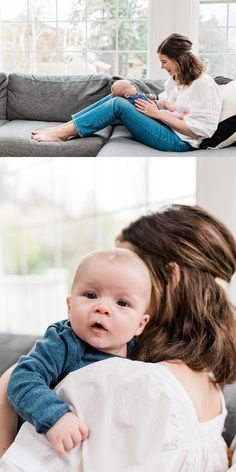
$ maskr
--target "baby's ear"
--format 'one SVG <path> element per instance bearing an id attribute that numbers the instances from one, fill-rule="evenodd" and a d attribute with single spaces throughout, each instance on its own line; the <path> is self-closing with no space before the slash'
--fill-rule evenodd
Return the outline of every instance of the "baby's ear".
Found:
<path id="1" fill-rule="evenodd" d="M 124 94 L 124 98 L 126 98 L 126 99 L 130 97 L 130 94 L 126 93 Z"/>
<path id="2" fill-rule="evenodd" d="M 71 296 L 68 296 L 66 299 L 67 309 L 68 315 L 70 315 L 71 309 Z"/>
<path id="3" fill-rule="evenodd" d="M 143 331 L 146 325 L 149 321 L 150 320 L 150 316 L 149 315 L 145 313 L 142 318 L 138 327 L 135 333 L 136 336 L 140 335 Z"/>

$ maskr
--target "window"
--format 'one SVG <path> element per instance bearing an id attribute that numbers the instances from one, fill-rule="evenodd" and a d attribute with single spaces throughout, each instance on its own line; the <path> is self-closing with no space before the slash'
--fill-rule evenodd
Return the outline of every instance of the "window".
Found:
<path id="1" fill-rule="evenodd" d="M 65 74 L 106 73 L 124 76 L 145 77 L 147 68 L 147 20 L 148 0 L 9 0 L 1 2 L 0 11 L 0 40 L 2 56 L 1 69 L 6 72 L 16 72 L 44 74 Z"/>
<path id="2" fill-rule="evenodd" d="M 127 158 L 123 160 L 119 158 L 97 160 L 85 158 L 50 159 L 32 158 L 28 161 L 18 158 L 0 161 L 0 301 L 1 311 L 5 315 L 0 317 L 0 331 L 9 331 L 35 333 L 42 333 L 49 323 L 66 317 L 66 307 L 65 302 L 75 269 L 82 256 L 96 249 L 113 246 L 115 238 L 126 224 L 150 209 L 155 210 L 167 203 L 176 202 L 191 204 L 195 203 L 196 181 L 195 159 L 177 158 L 164 159 L 152 158 Z"/>
<path id="3" fill-rule="evenodd" d="M 232 1 L 220 0 L 216 1 L 208 0 L 200 1 L 200 29 L 199 50 L 200 56 L 206 65 L 208 71 L 212 76 L 223 75 L 232 78 L 236 78 L 235 66 L 236 62 L 236 0 Z"/>

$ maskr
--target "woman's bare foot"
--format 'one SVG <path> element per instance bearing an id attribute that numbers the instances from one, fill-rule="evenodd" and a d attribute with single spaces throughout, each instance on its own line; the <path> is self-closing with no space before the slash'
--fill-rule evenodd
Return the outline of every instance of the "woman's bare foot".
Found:
<path id="1" fill-rule="evenodd" d="M 33 130 L 32 133 L 32 139 L 37 141 L 40 142 L 51 142 L 49 141 L 57 142 L 61 142 L 65 141 L 70 137 L 75 137 L 75 136 L 79 137 L 78 133 L 72 121 L 71 121 L 67 123 L 56 127 L 49 128 L 42 130 Z"/>

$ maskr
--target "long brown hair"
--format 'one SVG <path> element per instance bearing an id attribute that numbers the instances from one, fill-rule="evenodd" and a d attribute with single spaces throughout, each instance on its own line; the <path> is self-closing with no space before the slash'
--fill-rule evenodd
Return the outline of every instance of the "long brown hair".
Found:
<path id="1" fill-rule="evenodd" d="M 200 77 L 205 68 L 204 64 L 200 60 L 200 59 L 191 52 L 192 42 L 186 37 L 177 33 L 173 33 L 166 38 L 159 46 L 157 51 L 159 55 L 160 54 L 166 55 L 169 59 L 173 60 L 178 66 L 178 74 L 174 78 L 179 84 L 184 85 L 189 85 L 193 81 Z"/>
<path id="2" fill-rule="evenodd" d="M 156 293 L 156 314 L 148 324 L 139 338 L 135 358 L 150 362 L 157 362 L 167 360 L 180 360 L 196 371 L 208 370 L 214 373 L 214 381 L 223 384 L 236 380 L 236 329 L 233 308 L 228 299 L 224 288 L 217 282 L 216 277 L 229 282 L 236 269 L 236 242 L 229 230 L 219 221 L 199 206 L 173 205 L 161 212 L 157 212 L 141 217 L 124 229 L 118 239 L 129 243 L 138 254 L 146 263 L 152 272 Z M 173 287 L 173 263 L 178 266 L 180 274 L 180 281 Z"/>

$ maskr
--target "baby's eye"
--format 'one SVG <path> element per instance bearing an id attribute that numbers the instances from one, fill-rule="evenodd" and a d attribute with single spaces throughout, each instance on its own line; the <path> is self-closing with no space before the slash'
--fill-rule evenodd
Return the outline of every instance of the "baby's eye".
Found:
<path id="1" fill-rule="evenodd" d="M 97 298 L 97 294 L 95 292 L 91 291 L 88 291 L 84 294 L 86 298 L 91 299 L 95 299 Z"/>
<path id="2" fill-rule="evenodd" d="M 120 306 L 124 307 L 128 307 L 129 305 L 129 303 L 127 301 L 120 299 L 115 302 Z"/>

